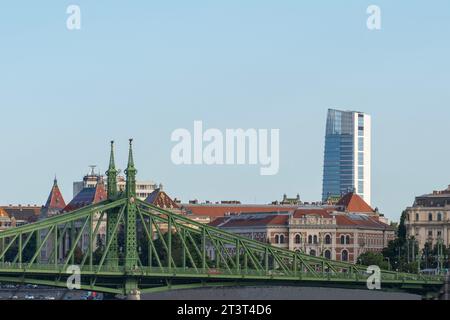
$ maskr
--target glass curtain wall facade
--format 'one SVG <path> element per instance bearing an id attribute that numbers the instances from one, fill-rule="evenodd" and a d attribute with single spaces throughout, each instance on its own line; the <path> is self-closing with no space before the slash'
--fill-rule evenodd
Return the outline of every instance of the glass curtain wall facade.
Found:
<path id="1" fill-rule="evenodd" d="M 359 112 L 330 109 L 328 112 L 327 121 L 325 143 L 323 184 L 323 190 L 322 199 L 325 203 L 330 197 L 333 198 L 339 197 L 346 193 L 353 191 L 360 195 L 366 202 L 370 204 L 371 198 L 371 191 L 370 182 L 371 176 L 370 149 L 371 145 L 370 136 L 371 125 L 370 116 Z"/>

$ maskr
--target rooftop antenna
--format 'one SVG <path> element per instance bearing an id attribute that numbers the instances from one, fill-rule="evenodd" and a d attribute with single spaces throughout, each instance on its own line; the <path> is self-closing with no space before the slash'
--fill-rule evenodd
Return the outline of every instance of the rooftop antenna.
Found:
<path id="1" fill-rule="evenodd" d="M 90 174 L 91 176 L 95 176 L 95 170 L 97 166 L 95 165 L 91 165 L 89 166 L 91 169 L 91 173 Z"/>

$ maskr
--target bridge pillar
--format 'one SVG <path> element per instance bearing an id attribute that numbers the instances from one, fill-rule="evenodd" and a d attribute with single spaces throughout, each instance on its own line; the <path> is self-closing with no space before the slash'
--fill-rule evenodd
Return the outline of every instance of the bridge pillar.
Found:
<path id="1" fill-rule="evenodd" d="M 450 300 L 450 290 L 449 292 L 450 286 L 450 275 L 448 275 L 445 277 L 445 281 L 443 289 L 443 293 L 441 297 L 441 300 L 448 301 Z"/>
<path id="2" fill-rule="evenodd" d="M 139 289 L 138 288 L 138 282 L 136 278 L 127 278 L 125 281 L 125 292 L 126 300 L 137 301 L 141 300 L 141 293 Z"/>
<path id="3" fill-rule="evenodd" d="M 141 299 L 141 292 L 139 290 L 135 289 L 134 289 L 126 296 L 126 300 L 133 301 L 140 301 Z"/>

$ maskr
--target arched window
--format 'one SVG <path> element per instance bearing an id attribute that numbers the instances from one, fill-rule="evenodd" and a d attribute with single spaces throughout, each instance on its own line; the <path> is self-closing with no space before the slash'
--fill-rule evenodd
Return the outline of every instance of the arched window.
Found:
<path id="1" fill-rule="evenodd" d="M 317 255 L 315 250 L 311 250 L 310 253 L 311 256 L 316 256 Z"/>
<path id="2" fill-rule="evenodd" d="M 314 244 L 318 244 L 318 237 L 316 234 L 314 237 Z"/>
<path id="3" fill-rule="evenodd" d="M 441 222 L 442 222 L 443 218 L 442 220 L 442 213 L 438 213 L 438 221 Z"/>
<path id="4" fill-rule="evenodd" d="M 343 234 L 340 238 L 341 245 L 345 245 L 345 237 Z"/>
<path id="5" fill-rule="evenodd" d="M 343 250 L 341 254 L 341 260 L 344 262 L 348 262 L 349 260 L 349 254 L 347 250 Z"/>
<path id="6" fill-rule="evenodd" d="M 324 257 L 327 259 L 331 260 L 331 251 L 330 250 L 326 250 L 324 253 Z"/>
<path id="7" fill-rule="evenodd" d="M 285 243 L 285 239 L 284 235 L 280 235 L 279 240 L 280 240 L 279 244 L 284 244 Z"/>
<path id="8" fill-rule="evenodd" d="M 428 218 L 429 222 L 432 222 L 433 220 L 433 214 L 431 213 L 430 212 Z"/>
<path id="9" fill-rule="evenodd" d="M 295 237 L 295 244 L 301 244 L 301 237 L 298 233 Z"/>
<path id="10" fill-rule="evenodd" d="M 330 235 L 326 235 L 325 238 L 325 244 L 327 245 L 331 245 L 332 243 L 332 239 Z"/>
<path id="11" fill-rule="evenodd" d="M 346 236 L 346 243 L 348 246 L 351 242 L 351 237 L 350 236 Z"/>
<path id="12" fill-rule="evenodd" d="M 280 239 L 279 235 L 276 235 L 275 238 L 275 243 L 278 244 L 280 243 Z"/>
<path id="13" fill-rule="evenodd" d="M 313 243 L 313 237 L 310 235 L 308 238 L 308 243 L 311 244 Z"/>

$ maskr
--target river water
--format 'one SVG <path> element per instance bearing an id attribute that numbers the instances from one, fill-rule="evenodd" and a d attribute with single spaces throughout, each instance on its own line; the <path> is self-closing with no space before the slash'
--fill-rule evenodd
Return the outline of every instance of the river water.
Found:
<path id="1" fill-rule="evenodd" d="M 221 301 L 252 300 L 422 300 L 421 296 L 404 293 L 377 291 L 328 288 L 286 287 L 243 287 L 238 288 L 214 288 L 187 290 L 182 290 L 151 294 L 142 295 L 142 300 L 182 300 L 186 301 L 195 300 L 217 300 Z"/>

